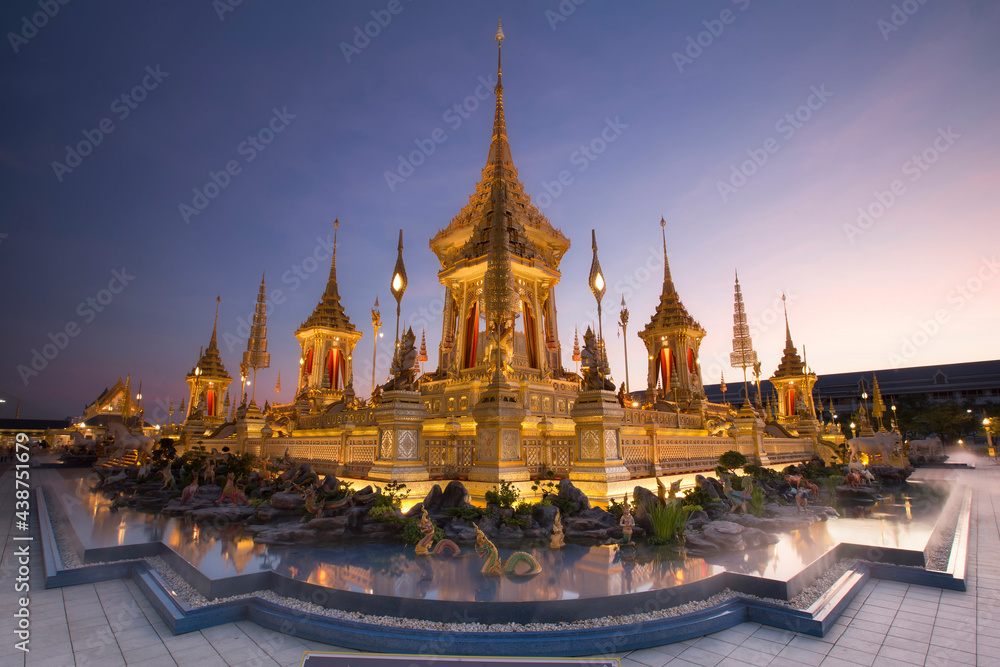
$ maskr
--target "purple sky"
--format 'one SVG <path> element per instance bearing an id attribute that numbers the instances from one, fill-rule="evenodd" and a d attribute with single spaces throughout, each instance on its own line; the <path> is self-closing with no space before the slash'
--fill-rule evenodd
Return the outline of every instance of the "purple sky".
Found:
<path id="1" fill-rule="evenodd" d="M 638 336 L 659 298 L 662 273 L 659 219 L 664 216 L 673 278 L 687 309 L 709 331 L 701 349 L 704 382 L 739 376 L 730 366 L 733 272 L 738 269 L 754 339 L 767 377 L 775 370 L 785 341 L 780 294 L 787 293 L 792 336 L 817 374 L 997 358 L 1000 325 L 997 204 L 1000 176 L 1000 6 L 990 1 L 711 2 L 573 3 L 243 3 L 219 16 L 216 2 L 69 3 L 47 18 L 37 2 L 13 1 L 0 8 L 6 42 L 0 78 L 5 95 L 0 146 L 4 337 L 0 352 L 0 417 L 23 396 L 22 416 L 73 416 L 121 375 L 141 379 L 148 413 L 187 394 L 183 378 L 210 337 L 216 294 L 223 295 L 218 325 L 223 361 L 234 375 L 244 347 L 239 322 L 250 318 L 262 270 L 281 295 L 267 322 L 272 366 L 258 377 L 265 398 L 271 398 L 279 368 L 286 401 L 294 385 L 299 349 L 293 333 L 322 295 L 329 265 L 324 245 L 339 215 L 339 287 L 347 313 L 365 335 L 356 348 L 355 387 L 365 395 L 370 388 L 372 343 L 369 309 L 378 294 L 390 342 L 395 310 L 388 288 L 400 227 L 410 285 L 401 307 L 406 324 L 426 329 L 431 368 L 436 367 L 442 290 L 428 239 L 465 205 L 486 161 L 492 123 L 496 16 L 503 10 L 505 107 L 512 153 L 526 191 L 572 242 L 556 294 L 565 366 L 569 368 L 574 326 L 584 329 L 597 317 L 587 281 L 593 227 L 608 285 L 603 317 L 614 378 L 624 380 L 624 356 L 614 328 L 623 291 L 631 314 L 628 336 L 631 388 L 645 385 L 645 354 Z M 385 175 L 432 136 L 445 137 L 411 174 L 389 186 Z M 231 161 L 234 174 L 196 216 L 180 211 Z M 267 145 L 247 142 L 270 124 L 278 131 Z M 561 171 L 573 180 L 553 197 Z M 347 48 L 366 27 L 376 36 Z M 90 154 L 67 158 L 68 144 Z"/>

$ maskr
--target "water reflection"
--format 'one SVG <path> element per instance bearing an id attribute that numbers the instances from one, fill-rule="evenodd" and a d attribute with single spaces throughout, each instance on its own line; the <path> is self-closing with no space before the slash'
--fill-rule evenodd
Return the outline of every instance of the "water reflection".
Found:
<path id="1" fill-rule="evenodd" d="M 565 545 L 564 549 L 534 551 L 543 572 L 531 578 L 481 576 L 482 561 L 469 546 L 455 557 L 416 557 L 412 546 L 379 543 L 304 547 L 256 545 L 240 524 L 217 525 L 123 509 L 112 510 L 108 498 L 84 492 L 83 480 L 68 480 L 69 491 L 82 500 L 81 504 L 67 503 L 66 512 L 86 550 L 161 541 L 210 578 L 217 579 L 271 570 L 291 578 L 334 589 L 409 598 L 463 601 L 539 601 L 612 596 L 673 587 L 727 571 L 786 581 L 841 542 L 923 551 L 948 492 L 927 484 L 914 484 L 870 507 L 842 509 L 843 517 L 780 535 L 780 542 L 760 549 L 693 558 L 676 549 Z M 500 549 L 501 558 L 508 558 L 512 550 Z"/>

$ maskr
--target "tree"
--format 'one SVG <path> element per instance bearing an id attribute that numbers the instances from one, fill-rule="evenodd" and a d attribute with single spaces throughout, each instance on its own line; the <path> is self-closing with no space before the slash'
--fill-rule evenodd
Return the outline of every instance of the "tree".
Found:
<path id="1" fill-rule="evenodd" d="M 738 451 L 731 450 L 722 454 L 719 458 L 718 462 L 720 467 L 724 468 L 732 473 L 737 469 L 743 468 L 748 462 L 747 457 Z"/>

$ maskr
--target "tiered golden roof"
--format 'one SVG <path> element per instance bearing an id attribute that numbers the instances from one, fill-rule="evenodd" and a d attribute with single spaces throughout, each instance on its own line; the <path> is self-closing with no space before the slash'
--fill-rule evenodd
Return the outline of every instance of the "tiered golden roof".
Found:
<path id="1" fill-rule="evenodd" d="M 699 323 L 690 315 L 681 301 L 672 280 L 665 243 L 665 230 L 664 233 L 663 245 L 664 253 L 664 274 L 662 291 L 659 304 L 650 321 L 643 330 L 642 335 L 670 328 L 684 327 L 697 330 L 703 335 L 706 333 Z M 665 220 L 661 218 L 661 228 L 665 227 Z"/>
<path id="2" fill-rule="evenodd" d="M 509 242 L 512 255 L 524 259 L 537 258 L 556 270 L 562 257 L 571 245 L 569 239 L 551 225 L 525 192 L 512 159 L 507 134 L 503 106 L 502 67 L 498 48 L 498 71 L 495 92 L 497 98 L 493 131 L 487 163 L 482 172 L 481 178 L 467 204 L 445 229 L 439 231 L 430 241 L 430 247 L 438 257 L 444 268 L 463 260 L 471 260 L 485 256 L 488 252 L 494 181 L 500 179 L 505 187 Z M 503 42 L 502 29 L 498 29 L 497 38 L 498 44 Z"/>
<path id="3" fill-rule="evenodd" d="M 200 352 L 198 362 L 195 368 L 200 368 L 201 372 L 200 375 L 204 378 L 229 378 L 231 377 L 226 370 L 222 362 L 217 345 L 217 331 L 218 309 L 221 297 L 217 297 L 217 308 L 213 330 L 208 348 Z M 194 368 L 191 369 L 190 376 L 195 376 Z"/>
<path id="4" fill-rule="evenodd" d="M 775 377 L 796 376 L 800 376 L 805 374 L 805 364 L 799 356 L 797 350 L 792 341 L 788 322 L 787 309 L 784 305 L 786 296 L 782 295 L 786 327 L 786 343 L 783 355 L 778 367 L 774 375 Z"/>
<path id="5" fill-rule="evenodd" d="M 323 327 L 335 330 L 353 332 L 357 330 L 347 316 L 341 303 L 337 284 L 336 267 L 337 230 L 339 226 L 339 218 L 334 223 L 335 228 L 334 245 L 332 253 L 331 267 L 327 285 L 322 297 L 311 315 L 299 328 L 296 333 L 315 327 Z"/>

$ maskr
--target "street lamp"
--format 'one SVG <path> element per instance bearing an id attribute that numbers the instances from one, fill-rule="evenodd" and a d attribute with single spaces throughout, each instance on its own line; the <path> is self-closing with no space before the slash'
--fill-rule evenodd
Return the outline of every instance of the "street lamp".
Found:
<path id="1" fill-rule="evenodd" d="M 621 307 L 619 325 L 622 331 L 625 361 L 625 377 L 626 393 L 630 393 L 630 389 L 628 367 L 627 342 L 627 327 L 629 316 L 629 312 L 626 307 L 624 295 L 622 295 Z"/>
<path id="2" fill-rule="evenodd" d="M 600 357 L 597 361 L 600 378 L 604 379 L 604 370 L 603 359 L 604 342 L 602 324 L 602 315 L 601 302 L 606 290 L 606 283 L 599 262 L 597 254 L 596 231 L 592 229 L 592 248 L 593 254 L 592 265 L 590 270 L 589 281 L 590 288 L 597 302 L 599 326 L 599 334 L 600 344 L 598 353 Z"/>
<path id="3" fill-rule="evenodd" d="M 850 429 L 852 440 L 855 436 L 855 430 L 856 426 L 855 422 L 852 421 L 850 424 Z"/>
<path id="4" fill-rule="evenodd" d="M 390 291 L 397 302 L 396 319 L 396 343 L 397 347 L 399 343 L 399 326 L 401 303 L 402 298 L 407 286 L 407 279 L 402 256 L 403 245 L 402 238 L 402 229 L 400 229 L 397 251 L 397 258 L 390 287 Z"/>
<path id="5" fill-rule="evenodd" d="M 984 417 L 982 423 L 985 429 L 987 439 L 988 451 L 993 450 L 994 446 L 992 440 L 990 425 L 991 423 L 989 418 L 984 413 Z M 996 459 L 996 454 L 994 449 L 994 459 Z"/>
<path id="6" fill-rule="evenodd" d="M 381 321 L 378 297 L 377 295 L 373 308 L 371 310 L 371 316 L 374 333 L 373 338 L 373 354 L 372 377 L 372 385 L 371 392 L 374 396 L 376 371 L 375 370 L 377 355 L 377 343 L 379 336 L 379 330 L 381 326 Z M 395 284 L 395 276 L 394 281 Z"/>

